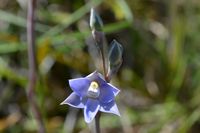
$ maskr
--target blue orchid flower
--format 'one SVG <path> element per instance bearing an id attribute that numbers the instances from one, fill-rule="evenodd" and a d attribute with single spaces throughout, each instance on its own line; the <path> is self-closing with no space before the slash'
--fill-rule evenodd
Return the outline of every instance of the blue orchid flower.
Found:
<path id="1" fill-rule="evenodd" d="M 101 74 L 96 71 L 86 77 L 82 78 L 78 78 L 69 80 L 69 84 L 71 88 L 73 91 L 68 98 L 67 98 L 60 104 L 67 104 L 71 106 L 76 108 L 80 108 L 84 109 L 84 118 L 87 123 L 90 123 L 94 118 L 98 111 L 115 114 L 119 116 L 120 116 L 120 114 L 118 110 L 118 108 L 115 102 L 115 96 L 121 91 L 109 83 L 107 83 Z"/>

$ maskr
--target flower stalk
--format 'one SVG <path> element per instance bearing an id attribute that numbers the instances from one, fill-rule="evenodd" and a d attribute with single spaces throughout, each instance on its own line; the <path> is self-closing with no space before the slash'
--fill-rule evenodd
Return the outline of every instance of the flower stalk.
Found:
<path id="1" fill-rule="evenodd" d="M 73 91 L 73 93 L 60 104 L 67 104 L 71 106 L 76 108 L 80 108 L 84 110 L 84 118 L 86 123 L 91 123 L 92 121 L 92 133 L 100 133 L 100 122 L 101 112 L 109 113 L 114 114 L 120 116 L 120 114 L 117 106 L 115 102 L 115 98 L 118 94 L 121 91 L 115 87 L 111 84 L 109 83 L 111 79 L 112 75 L 116 73 L 122 62 L 122 48 L 120 44 L 116 41 L 114 40 L 108 54 L 107 44 L 103 30 L 103 23 L 99 15 L 95 12 L 93 8 L 91 9 L 90 20 L 90 27 L 92 31 L 92 35 L 95 42 L 96 47 L 98 51 L 98 55 L 100 56 L 102 62 L 102 66 L 101 71 L 103 75 L 97 71 L 94 72 L 87 76 L 82 78 L 78 78 L 69 80 L 69 83 L 70 87 Z M 97 68 L 99 67 L 98 65 Z"/>
<path id="2" fill-rule="evenodd" d="M 100 120 L 101 112 L 98 112 L 96 116 L 95 115 L 95 119 L 94 123 L 95 121 L 94 126 L 94 130 L 93 128 L 94 131 L 92 132 L 96 133 L 100 133 Z"/>
<path id="3" fill-rule="evenodd" d="M 107 65 L 108 63 L 106 61 L 107 57 L 106 59 L 107 49 L 107 45 L 105 40 L 105 36 L 103 30 L 103 22 L 99 15 L 97 14 L 93 8 L 92 7 L 90 14 L 90 27 L 92 31 L 92 35 L 94 39 L 94 40 L 96 43 L 97 48 L 98 48 L 102 59 L 103 73 L 105 79 L 107 82 L 107 71 L 108 67 Z"/>
<path id="4" fill-rule="evenodd" d="M 28 6 L 27 23 L 27 33 L 28 49 L 29 73 L 29 80 L 28 87 L 27 98 L 28 98 L 31 110 L 34 116 L 39 128 L 38 131 L 40 133 L 45 133 L 45 129 L 41 114 L 39 110 L 39 108 L 36 102 L 35 97 L 35 93 L 34 91 L 36 87 L 37 75 L 36 54 L 35 51 L 35 41 L 34 30 L 35 26 L 34 19 L 34 14 L 36 6 L 36 0 L 29 0 Z"/>

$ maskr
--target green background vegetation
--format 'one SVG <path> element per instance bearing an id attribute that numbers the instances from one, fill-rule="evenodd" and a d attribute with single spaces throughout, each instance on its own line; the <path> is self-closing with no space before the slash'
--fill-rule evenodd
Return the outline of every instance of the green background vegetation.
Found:
<path id="1" fill-rule="evenodd" d="M 121 117 L 106 114 L 102 114 L 101 123 L 102 132 L 109 133 L 113 132 L 124 133 L 197 133 L 200 131 L 200 47 L 200 0 L 96 0 L 38 0 L 36 12 L 36 26 L 35 30 L 36 34 L 38 70 L 39 71 L 36 91 L 37 101 L 42 111 L 43 117 L 48 133 L 65 132 L 88 132 L 89 129 L 83 119 L 82 111 L 59 105 L 71 92 L 68 83 L 68 79 L 81 76 L 85 76 L 94 71 L 95 67 L 86 44 L 87 39 L 91 36 L 91 32 L 89 28 L 89 13 L 91 6 L 95 6 L 103 20 L 107 39 L 109 44 L 114 38 L 124 46 L 123 64 L 118 73 L 112 78 L 112 83 L 122 90 L 116 99 L 121 113 Z M 11 133 L 33 133 L 37 131 L 37 126 L 30 110 L 26 95 L 28 79 L 28 70 L 27 47 L 26 30 L 27 0 L 1 0 L 0 3 L 0 132 Z"/>

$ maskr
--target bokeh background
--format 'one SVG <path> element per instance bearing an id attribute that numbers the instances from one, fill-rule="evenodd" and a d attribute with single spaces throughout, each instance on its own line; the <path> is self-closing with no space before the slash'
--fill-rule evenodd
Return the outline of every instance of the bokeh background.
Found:
<path id="1" fill-rule="evenodd" d="M 123 63 L 117 75 L 113 76 L 112 83 L 118 87 L 121 91 L 116 100 L 122 117 L 107 114 L 103 114 L 101 118 L 102 133 L 198 133 L 200 130 L 200 47 L 200 0 L 88 0 L 38 0 L 36 12 L 36 29 L 35 27 L 37 49 L 38 79 L 36 93 L 36 98 L 42 114 L 48 133 L 68 133 L 72 132 L 79 133 L 88 133 L 89 129 L 83 118 L 83 112 L 65 105 L 59 104 L 72 92 L 68 84 L 68 79 L 74 78 L 87 75 L 95 70 L 94 63 L 88 51 L 87 40 L 91 35 L 89 24 L 89 16 L 90 8 L 93 6 L 102 18 L 104 23 L 104 29 L 108 43 L 115 39 L 124 46 Z M 5 133 L 33 133 L 37 132 L 37 126 L 29 105 L 27 97 L 28 73 L 27 42 L 26 21 L 28 0 L 0 0 L 0 132 Z"/>

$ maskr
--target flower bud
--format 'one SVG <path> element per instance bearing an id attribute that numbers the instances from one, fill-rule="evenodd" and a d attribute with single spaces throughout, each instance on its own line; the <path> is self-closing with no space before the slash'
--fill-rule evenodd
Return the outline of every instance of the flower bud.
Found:
<path id="1" fill-rule="evenodd" d="M 115 66 L 119 64 L 121 64 L 122 57 L 123 49 L 120 43 L 119 43 L 115 40 L 114 39 L 111 43 L 111 47 L 109 51 L 109 61 L 111 66 Z"/>
<path id="2" fill-rule="evenodd" d="M 90 26 L 92 30 L 102 31 L 103 24 L 102 20 L 98 14 L 97 14 L 93 8 L 91 8 L 90 17 Z"/>
<path id="3" fill-rule="evenodd" d="M 108 56 L 109 60 L 109 67 L 107 77 L 109 81 L 116 72 L 117 74 L 117 72 L 120 67 L 122 63 L 122 59 L 123 49 L 120 43 L 119 43 L 115 40 L 114 39 L 111 43 L 111 48 L 110 48 Z"/>

